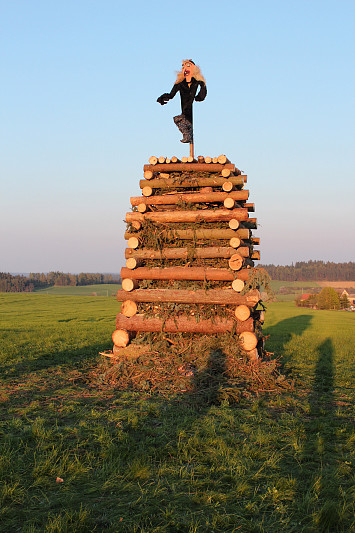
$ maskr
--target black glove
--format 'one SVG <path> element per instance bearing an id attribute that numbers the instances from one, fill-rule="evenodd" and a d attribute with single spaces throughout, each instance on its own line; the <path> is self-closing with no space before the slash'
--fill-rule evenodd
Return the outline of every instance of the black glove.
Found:
<path id="1" fill-rule="evenodd" d="M 163 93 L 157 100 L 157 102 L 161 104 L 161 105 L 165 105 L 170 99 L 170 97 L 168 93 Z"/>

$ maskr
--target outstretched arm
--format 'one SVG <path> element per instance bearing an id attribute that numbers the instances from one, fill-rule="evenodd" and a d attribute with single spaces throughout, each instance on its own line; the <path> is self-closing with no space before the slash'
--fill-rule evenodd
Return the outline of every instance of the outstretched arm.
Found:
<path id="1" fill-rule="evenodd" d="M 207 89 L 206 85 L 203 81 L 199 81 L 200 89 L 199 93 L 196 95 L 195 100 L 198 101 L 203 101 L 206 97 L 207 93 Z"/>
<path id="2" fill-rule="evenodd" d="M 175 84 L 172 89 L 170 93 L 165 93 L 160 96 L 156 101 L 162 105 L 165 105 L 170 99 L 174 98 L 174 97 L 178 90 L 177 84 Z"/>

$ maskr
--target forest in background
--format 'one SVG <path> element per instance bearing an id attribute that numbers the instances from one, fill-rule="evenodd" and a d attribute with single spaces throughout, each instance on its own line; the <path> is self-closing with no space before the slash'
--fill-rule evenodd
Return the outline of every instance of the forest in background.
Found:
<path id="1" fill-rule="evenodd" d="M 32 292 L 36 290 L 54 286 L 58 287 L 79 286 L 83 286 L 101 284 L 113 284 L 121 281 L 119 274 L 84 273 L 75 274 L 59 272 L 50 272 L 48 273 L 30 273 L 28 276 L 19 274 L 15 275 L 8 273 L 0 273 L 0 292 Z"/>
<path id="2" fill-rule="evenodd" d="M 273 280 L 286 281 L 355 281 L 355 262 L 340 263 L 328 262 L 311 260 L 307 262 L 297 262 L 294 264 L 284 266 L 280 265 L 267 264 L 258 266 L 265 269 Z"/>
<path id="3" fill-rule="evenodd" d="M 4 273 L 0 273 L 0 292 L 32 292 L 38 289 L 55 286 L 59 287 L 101 284 L 120 283 L 121 279 L 119 274 L 83 273 L 75 274 L 59 272 L 50 272 L 48 273 L 31 273 L 27 275 Z M 340 263 L 317 261 L 311 260 L 307 262 L 297 262 L 294 264 L 284 266 L 271 264 L 265 265 L 258 265 L 259 268 L 264 268 L 268 273 L 272 280 L 287 281 L 355 281 L 355 262 Z"/>

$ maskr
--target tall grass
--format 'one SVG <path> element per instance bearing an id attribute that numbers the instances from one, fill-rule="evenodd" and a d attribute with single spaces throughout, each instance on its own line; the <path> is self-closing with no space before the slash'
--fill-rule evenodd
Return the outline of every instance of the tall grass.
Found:
<path id="1" fill-rule="evenodd" d="M 123 392 L 103 384 L 99 379 L 108 364 L 97 353 L 111 347 L 110 338 L 119 304 L 110 298 L 39 295 L 1 295 L 0 299 L 1 319 L 1 379 L 0 524 L 3 531 L 46 532 L 82 531 L 167 532 L 272 532 L 351 531 L 354 526 L 353 454 L 355 439 L 353 428 L 353 366 L 355 315 L 350 313 L 298 309 L 289 303 L 274 303 L 269 306 L 264 332 L 269 335 L 266 348 L 281 357 L 285 375 L 295 380 L 295 390 L 281 395 L 264 394 L 234 406 L 227 404 L 197 404 L 192 396 L 182 395 L 166 399 L 149 393 Z"/>

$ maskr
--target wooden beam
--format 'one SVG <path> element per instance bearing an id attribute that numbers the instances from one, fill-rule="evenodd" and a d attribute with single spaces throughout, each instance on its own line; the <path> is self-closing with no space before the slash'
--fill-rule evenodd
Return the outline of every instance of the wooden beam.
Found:
<path id="1" fill-rule="evenodd" d="M 149 186 L 154 189 L 160 189 L 193 188 L 209 186 L 216 187 L 222 187 L 225 182 L 227 181 L 231 183 L 235 186 L 244 186 L 244 176 L 230 176 L 227 180 L 221 176 L 199 177 L 192 176 L 187 178 L 156 178 L 149 180 L 140 180 L 139 185 L 142 190 L 145 186 Z"/>
<path id="2" fill-rule="evenodd" d="M 223 281 L 232 281 L 237 278 L 245 281 L 249 279 L 250 269 L 242 269 L 237 272 L 226 269 L 207 267 L 168 267 L 162 268 L 156 267 L 150 268 L 144 267 L 140 267 L 134 270 L 131 270 L 126 267 L 121 267 L 121 276 L 122 280 L 129 279 L 133 281 L 141 279 L 170 280 Z M 126 290 L 134 290 L 133 289 L 122 287 Z"/>
<path id="3" fill-rule="evenodd" d="M 230 239 L 234 237 L 247 240 L 250 238 L 250 230 L 246 228 L 241 228 L 234 230 L 227 228 L 225 229 L 215 228 L 213 229 L 183 229 L 185 230 L 177 229 L 173 229 L 159 231 L 159 235 L 172 240 L 176 239 L 187 240 L 219 240 Z M 138 239 L 142 233 L 140 232 L 135 233 L 127 231 L 125 234 L 125 240 L 135 239 L 132 243 L 131 248 L 138 247 Z"/>
<path id="4" fill-rule="evenodd" d="M 166 247 L 162 250 L 155 250 L 146 248 L 135 250 L 129 248 L 125 250 L 125 255 L 126 259 L 134 258 L 138 260 L 151 259 L 151 260 L 176 259 L 203 258 L 229 258 L 236 253 L 236 248 L 232 247 L 208 247 L 186 248 L 168 248 Z M 239 254 L 243 257 L 249 257 L 249 247 L 245 246 L 241 246 L 237 248 Z M 141 265 L 135 264 L 134 268 Z M 132 268 L 131 267 L 126 264 L 127 268 Z"/>
<path id="5" fill-rule="evenodd" d="M 218 305 L 245 305 L 248 307 L 255 307 L 261 298 L 259 290 L 251 290 L 243 296 L 231 289 L 213 289 L 205 290 L 201 289 L 197 290 L 177 289 L 138 289 L 128 293 L 123 290 L 117 290 L 117 300 L 120 302 L 132 301 L 133 302 L 154 302 L 159 303 L 164 302 L 187 303 Z"/>
<path id="6" fill-rule="evenodd" d="M 230 193 L 224 192 L 207 192 L 185 193 L 158 195 L 147 197 L 146 196 L 140 197 L 131 197 L 130 200 L 132 206 L 137 206 L 142 203 L 149 205 L 166 205 L 176 204 L 182 201 L 188 203 L 201 203 L 224 202 L 225 199 L 230 198 L 236 201 L 244 201 L 248 199 L 249 195 L 249 190 L 240 190 L 238 191 L 231 191 Z M 255 204 L 248 204 L 244 206 L 249 210 L 247 206 Z"/>
<path id="7" fill-rule="evenodd" d="M 191 211 L 183 210 L 156 212 L 145 212 L 147 213 L 131 212 L 127 213 L 125 219 L 127 223 L 135 221 L 143 222 L 147 220 L 160 223 L 177 223 L 184 222 L 192 223 L 200 221 L 212 222 L 215 221 L 228 221 L 231 219 L 236 219 L 242 221 L 248 221 L 248 213 L 247 209 L 241 208 L 235 209 L 200 210 Z"/>
<path id="8" fill-rule="evenodd" d="M 145 171 L 150 170 L 154 172 L 183 172 L 187 171 L 204 172 L 221 172 L 222 168 L 227 168 L 234 172 L 236 170 L 235 165 L 230 163 L 222 164 L 219 163 L 215 164 L 211 164 L 201 163 L 195 162 L 197 163 L 176 163 L 164 164 L 144 165 L 143 170 Z"/>
<path id="9" fill-rule="evenodd" d="M 252 318 L 239 322 L 234 319 L 229 319 L 216 317 L 213 319 L 200 319 L 198 323 L 195 318 L 184 316 L 177 316 L 173 318 L 162 319 L 138 314 L 130 318 L 128 318 L 119 313 L 116 318 L 116 329 L 129 331 L 174 332 L 204 333 L 208 334 L 221 333 L 235 329 L 237 334 L 244 332 L 254 332 L 254 323 Z"/>

